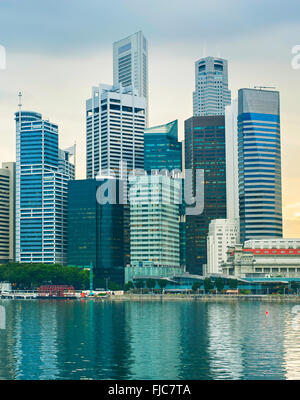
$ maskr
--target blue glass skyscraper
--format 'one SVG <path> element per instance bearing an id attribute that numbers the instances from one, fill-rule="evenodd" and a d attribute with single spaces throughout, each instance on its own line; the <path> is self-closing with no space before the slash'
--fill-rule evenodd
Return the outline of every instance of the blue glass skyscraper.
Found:
<path id="1" fill-rule="evenodd" d="M 162 125 L 146 129 L 144 135 L 144 168 L 146 171 L 166 169 L 170 171 L 176 169 L 182 171 L 182 143 L 178 141 L 178 121 L 176 120 L 169 123 Z"/>
<path id="2" fill-rule="evenodd" d="M 97 191 L 101 185 L 107 183 L 107 179 L 98 180 L 93 179 L 69 181 L 68 189 L 68 264 L 76 266 L 88 266 L 91 262 L 95 269 L 96 276 L 122 284 L 124 280 L 124 232 L 122 228 L 124 221 L 124 206 L 121 204 L 100 204 L 98 200 Z M 117 181 L 111 180 L 111 187 L 115 185 L 117 196 L 119 195 Z"/>
<path id="3" fill-rule="evenodd" d="M 280 133 L 280 111 L 279 92 L 275 91 L 248 89 L 240 89 L 238 96 L 238 147 L 239 169 L 239 192 L 241 241 L 256 238 L 260 239 L 274 237 L 282 237 L 282 205 L 281 182 L 281 156 Z"/>
<path id="4" fill-rule="evenodd" d="M 74 179 L 74 168 L 65 168 L 68 162 L 65 152 L 59 152 L 58 143 L 58 126 L 42 119 L 42 115 L 36 112 L 20 111 L 15 114 L 16 126 L 16 261 L 23 262 L 66 263 L 67 247 L 67 185 L 69 179 Z M 60 157 L 64 157 L 64 163 L 59 163 Z"/>

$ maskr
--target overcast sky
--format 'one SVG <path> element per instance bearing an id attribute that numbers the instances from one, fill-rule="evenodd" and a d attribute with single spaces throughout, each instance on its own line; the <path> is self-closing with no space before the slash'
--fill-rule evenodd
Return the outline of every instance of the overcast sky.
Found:
<path id="1" fill-rule="evenodd" d="M 300 147 L 300 69 L 295 70 L 291 68 L 292 47 L 300 44 L 300 0 L 211 0 L 207 1 L 197 0 L 112 0 L 0 0 L 0 44 L 5 46 L 7 54 L 7 69 L 0 71 L 0 161 L 15 160 L 15 133 L 14 114 L 18 104 L 17 94 L 20 89 L 23 94 L 23 108 L 37 111 L 59 125 L 61 147 L 68 147 L 76 141 L 78 145 L 78 178 L 85 178 L 85 100 L 89 97 L 92 86 L 101 83 L 112 84 L 112 43 L 141 29 L 149 41 L 149 68 L 150 124 L 155 125 L 178 119 L 182 137 L 184 120 L 192 116 L 192 92 L 194 88 L 194 62 L 204 55 L 221 56 L 229 60 L 229 83 L 233 98 L 237 96 L 237 90 L 242 87 L 252 87 L 256 85 L 275 86 L 281 94 L 283 188 L 284 212 L 285 219 L 284 230 L 286 237 L 300 237 L 300 169 L 299 165 Z"/>

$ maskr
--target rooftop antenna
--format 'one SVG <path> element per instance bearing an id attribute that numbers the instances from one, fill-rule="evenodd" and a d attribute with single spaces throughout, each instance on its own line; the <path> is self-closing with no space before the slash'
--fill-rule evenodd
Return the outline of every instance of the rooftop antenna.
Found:
<path id="1" fill-rule="evenodd" d="M 276 87 L 266 86 L 254 86 L 254 89 L 260 89 L 258 90 L 267 89 L 276 89 Z"/>
<path id="2" fill-rule="evenodd" d="M 21 90 L 18 94 L 19 102 L 18 106 L 19 112 L 19 131 L 21 131 L 21 117 L 22 101 L 22 94 Z"/>

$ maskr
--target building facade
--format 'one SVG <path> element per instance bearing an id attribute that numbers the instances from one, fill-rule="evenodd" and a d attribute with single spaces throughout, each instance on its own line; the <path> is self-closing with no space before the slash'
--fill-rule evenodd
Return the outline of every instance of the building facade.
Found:
<path id="1" fill-rule="evenodd" d="M 228 87 L 228 63 L 225 59 L 210 57 L 206 57 L 195 62 L 195 90 L 193 93 L 193 116 L 200 116 L 225 115 L 225 107 L 231 103 L 231 93 Z"/>
<path id="2" fill-rule="evenodd" d="M 193 117 L 185 121 L 185 170 L 192 170 L 193 180 L 193 195 L 198 190 L 204 190 L 204 207 L 203 212 L 199 215 L 186 215 L 186 259 L 187 271 L 194 274 L 203 274 L 203 266 L 207 264 L 207 236 L 211 220 L 226 218 L 226 171 L 225 148 L 225 120 L 224 116 L 212 116 L 210 117 Z M 197 169 L 204 171 L 204 177 L 203 188 L 196 187 L 195 174 Z"/>
<path id="3" fill-rule="evenodd" d="M 123 213 L 123 204 L 105 204 L 99 200 L 99 194 L 98 190 L 102 185 L 107 183 L 108 179 L 97 180 L 95 179 L 70 181 L 68 188 L 68 264 L 76 266 L 89 266 L 92 262 L 96 275 L 103 279 L 107 278 L 118 283 L 123 283 L 124 279 L 124 258 Z M 118 193 L 118 186 L 116 180 L 110 180 L 112 185 L 110 189 Z"/>
<path id="4" fill-rule="evenodd" d="M 15 260 L 15 162 L 2 163 L 2 168 L 0 168 L 0 264 Z"/>
<path id="5" fill-rule="evenodd" d="M 280 126 L 280 113 L 279 92 L 275 91 L 248 89 L 240 89 L 238 95 L 238 147 L 239 169 L 239 200 L 240 220 L 241 242 L 251 239 L 276 238 L 282 237 L 282 205 L 281 182 L 281 149 Z"/>
<path id="6" fill-rule="evenodd" d="M 179 217 L 180 195 L 180 188 L 181 184 L 180 179 L 173 179 L 167 176 L 157 175 L 145 176 L 133 176 L 129 178 L 130 187 L 129 191 L 130 207 L 130 236 L 131 266 L 141 266 L 146 263 L 158 268 L 167 267 L 180 268 L 180 238 Z"/>
<path id="7" fill-rule="evenodd" d="M 174 171 L 172 170 L 182 171 L 182 144 L 178 139 L 178 121 L 176 120 L 166 124 L 145 129 L 144 136 L 144 168 L 149 174 L 153 170 L 163 170 Z"/>
<path id="8" fill-rule="evenodd" d="M 67 187 L 69 179 L 74 179 L 74 174 L 67 174 L 59 169 L 58 126 L 42 119 L 42 115 L 36 112 L 20 111 L 15 114 L 17 138 L 16 143 L 16 261 L 22 262 L 60 263 L 65 264 L 67 257 Z"/>
<path id="9" fill-rule="evenodd" d="M 226 182 L 227 204 L 227 219 L 239 219 L 239 180 L 238 171 L 239 167 L 238 162 L 238 136 L 237 127 L 238 107 L 238 103 L 236 98 L 230 105 L 225 108 L 225 127 L 226 149 Z"/>
<path id="10" fill-rule="evenodd" d="M 122 177 L 123 171 L 119 172 L 120 163 L 126 163 L 129 170 L 136 169 L 143 169 L 144 165 L 144 132 L 146 121 L 146 101 L 144 97 L 139 97 L 131 87 L 124 88 L 121 84 L 116 86 L 102 85 L 92 88 L 92 97 L 86 101 L 86 150 L 87 178 L 94 178 L 98 175 L 115 174 L 116 177 Z"/>
<path id="11" fill-rule="evenodd" d="M 239 219 L 234 220 L 226 219 L 215 219 L 217 220 L 212 220 L 209 226 L 209 231 L 207 239 L 207 267 L 206 274 L 215 274 L 222 273 L 222 263 L 227 260 L 227 255 L 228 247 L 231 247 L 239 243 Z"/>
<path id="12" fill-rule="evenodd" d="M 115 86 L 121 83 L 123 87 L 131 86 L 137 90 L 138 96 L 147 98 L 147 106 L 148 104 L 148 44 L 147 40 L 141 31 L 136 33 L 118 41 L 113 44 L 113 82 Z"/>
<path id="13" fill-rule="evenodd" d="M 291 278 L 296 277 L 300 277 L 300 239 L 266 239 L 262 240 L 247 240 L 244 245 L 239 244 L 228 249 L 228 254 L 227 261 L 222 264 L 223 273 L 227 275 L 231 275 L 242 278 L 261 278 L 286 277 Z"/>
<path id="14" fill-rule="evenodd" d="M 178 139 L 178 121 L 176 120 L 166 124 L 149 128 L 145 130 L 144 137 L 144 168 L 147 173 L 155 173 L 155 171 L 169 171 L 176 175 L 176 171 L 181 173 L 183 169 L 182 156 L 182 143 Z M 184 266 L 186 262 L 185 227 L 186 224 L 185 219 L 184 203 L 180 207 L 180 262 L 181 266 Z"/>

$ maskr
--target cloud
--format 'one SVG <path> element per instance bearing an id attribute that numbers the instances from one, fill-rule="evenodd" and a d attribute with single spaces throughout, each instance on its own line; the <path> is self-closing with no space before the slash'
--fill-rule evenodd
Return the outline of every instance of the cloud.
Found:
<path id="1" fill-rule="evenodd" d="M 130 34 L 135 31 L 142 29 L 153 44 L 159 43 L 164 44 L 179 41 L 196 44 L 204 41 L 208 43 L 217 39 L 225 40 L 231 38 L 240 37 L 283 24 L 290 25 L 298 22 L 300 7 L 299 0 L 289 0 L 288 5 L 282 6 L 282 0 L 254 0 L 250 1 L 230 0 L 211 0 L 206 2 L 197 0 L 172 0 L 172 7 L 169 0 L 116 0 L 112 1 L 102 0 L 1 0 L 0 11 L 1 42 L 13 51 L 20 49 L 30 51 L 59 53 L 84 52 L 96 48 L 107 47 L 110 42 Z"/>

